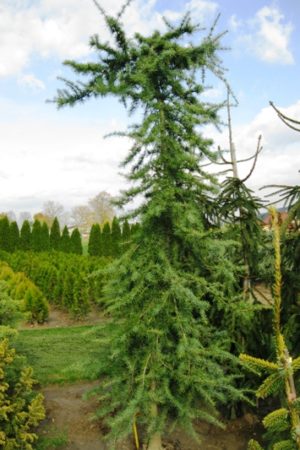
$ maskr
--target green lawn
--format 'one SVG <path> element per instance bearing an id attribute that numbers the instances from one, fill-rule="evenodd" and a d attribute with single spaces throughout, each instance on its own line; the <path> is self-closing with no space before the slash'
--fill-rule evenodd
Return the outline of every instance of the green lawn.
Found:
<path id="1" fill-rule="evenodd" d="M 15 345 L 17 351 L 26 356 L 28 363 L 34 368 L 34 376 L 37 381 L 43 385 L 55 383 L 73 382 L 83 380 L 93 380 L 97 378 L 99 365 L 98 361 L 101 350 L 100 337 L 101 339 L 101 326 L 75 326 L 77 327 L 29 330 L 24 330 L 20 331 L 17 339 Z"/>

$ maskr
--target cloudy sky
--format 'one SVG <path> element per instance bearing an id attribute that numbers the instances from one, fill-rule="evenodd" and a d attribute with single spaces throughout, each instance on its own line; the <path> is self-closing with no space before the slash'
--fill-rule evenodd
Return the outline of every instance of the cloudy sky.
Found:
<path id="1" fill-rule="evenodd" d="M 125 110 L 117 101 L 111 98 L 89 102 L 71 109 L 56 110 L 56 106 L 45 102 L 55 96 L 57 88 L 62 87 L 56 76 L 69 76 L 70 72 L 61 64 L 64 59 L 88 60 L 90 53 L 87 43 L 90 35 L 97 33 L 104 39 L 108 39 L 108 33 L 92 0 L 0 0 L 0 148 L 1 154 L 0 177 L 0 212 L 9 210 L 38 212 L 46 200 L 59 201 L 68 209 L 75 205 L 86 203 L 89 198 L 104 190 L 114 195 L 125 185 L 118 167 L 128 148 L 128 142 L 119 138 L 103 139 L 104 134 L 117 130 L 124 130 L 128 121 Z M 218 31 L 229 30 L 223 40 L 225 46 L 231 48 L 221 55 L 228 70 L 227 77 L 239 101 L 239 106 L 232 111 L 234 138 L 240 158 L 250 155 L 256 147 L 257 136 L 261 133 L 264 150 L 248 186 L 257 189 L 266 184 L 299 184 L 300 154 L 300 135 L 284 126 L 267 103 L 272 100 L 287 114 L 300 119 L 300 2 L 296 0 L 262 1 L 208 0 L 135 0 L 124 17 L 124 22 L 129 33 L 140 32 L 147 33 L 163 27 L 162 15 L 175 21 L 189 10 L 193 19 L 208 27 L 219 12 L 221 17 L 217 26 Z M 211 86 L 204 96 L 205 100 L 218 101 L 224 98 L 224 88 L 220 82 L 212 79 Z M 122 0 L 102 0 L 101 4 L 109 12 L 119 11 Z M 207 132 L 214 137 L 216 145 L 226 146 L 226 134 L 208 128 Z M 242 175 L 247 171 L 246 167 L 240 169 Z"/>

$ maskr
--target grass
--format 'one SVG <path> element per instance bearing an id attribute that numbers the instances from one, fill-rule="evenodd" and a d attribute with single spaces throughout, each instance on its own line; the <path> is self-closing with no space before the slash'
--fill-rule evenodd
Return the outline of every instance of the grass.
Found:
<path id="1" fill-rule="evenodd" d="M 53 383 L 71 383 L 84 380 L 94 380 L 98 378 L 99 368 L 98 357 L 101 351 L 101 346 L 100 342 L 101 334 L 101 326 L 73 326 L 75 327 L 29 330 L 24 330 L 20 331 L 16 339 L 15 344 L 16 350 L 27 358 L 28 364 L 34 368 L 34 377 L 41 385 L 45 385 Z"/>
<path id="2" fill-rule="evenodd" d="M 39 436 L 38 440 L 35 447 L 36 450 L 50 450 L 59 449 L 68 444 L 68 438 L 66 433 L 57 431 L 50 430 L 49 432 L 54 435 L 52 436 Z"/>

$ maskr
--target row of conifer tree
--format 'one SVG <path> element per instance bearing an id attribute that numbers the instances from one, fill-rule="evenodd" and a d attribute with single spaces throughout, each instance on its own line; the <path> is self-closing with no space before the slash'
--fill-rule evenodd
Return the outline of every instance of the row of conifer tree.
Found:
<path id="1" fill-rule="evenodd" d="M 18 250 L 39 252 L 52 250 L 61 251 L 66 253 L 83 254 L 82 237 L 80 232 L 77 227 L 70 233 L 67 226 L 63 227 L 62 233 L 58 219 L 55 218 L 50 229 L 46 222 L 41 222 L 36 219 L 32 225 L 25 219 L 20 230 L 16 221 L 10 222 L 7 217 L 0 218 L 0 249 L 11 253 Z M 119 221 L 115 216 L 111 224 L 108 222 L 101 228 L 99 224 L 92 225 L 89 235 L 88 244 L 88 255 L 93 256 L 116 257 L 121 255 L 128 247 L 131 238 L 131 234 L 137 230 L 138 224 L 130 225 L 126 219 L 121 227 Z"/>
<path id="2" fill-rule="evenodd" d="M 20 230 L 16 221 L 10 222 L 7 217 L 3 217 L 0 221 L 0 249 L 9 252 L 13 252 L 18 250 L 39 252 L 44 251 L 55 250 L 70 253 L 83 254 L 81 234 L 77 228 L 73 229 L 71 236 L 66 225 L 61 233 L 60 228 L 59 219 L 55 218 L 49 230 L 47 223 L 35 220 L 31 227 L 29 220 L 24 221 Z"/>
<path id="3" fill-rule="evenodd" d="M 121 227 L 118 219 L 115 216 L 111 225 L 107 221 L 104 225 L 102 229 L 99 224 L 95 224 L 91 227 L 88 244 L 88 253 L 90 256 L 119 257 L 129 246 L 132 234 L 138 230 L 139 225 L 138 223 L 130 225 L 126 219 Z"/>

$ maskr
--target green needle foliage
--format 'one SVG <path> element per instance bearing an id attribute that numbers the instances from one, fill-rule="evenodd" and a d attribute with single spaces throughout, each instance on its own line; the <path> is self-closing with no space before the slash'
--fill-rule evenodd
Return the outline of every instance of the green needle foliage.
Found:
<path id="1" fill-rule="evenodd" d="M 125 219 L 125 220 L 122 227 L 122 241 L 121 245 L 122 249 L 122 253 L 128 249 L 130 245 L 131 235 L 131 228 L 127 219 Z"/>
<path id="2" fill-rule="evenodd" d="M 118 219 L 114 217 L 111 228 L 111 256 L 115 258 L 115 257 L 119 257 L 121 253 L 120 243 L 121 239 L 121 230 L 120 225 Z"/>
<path id="3" fill-rule="evenodd" d="M 101 229 L 99 224 L 93 224 L 91 228 L 89 237 L 88 246 L 88 254 L 91 256 L 100 256 L 102 248 L 101 247 L 101 237 L 102 239 L 101 233 Z"/>
<path id="4" fill-rule="evenodd" d="M 281 307 L 281 286 L 282 282 L 281 267 L 280 236 L 280 231 L 278 223 L 278 217 L 275 209 L 271 209 L 273 219 L 274 239 L 275 261 L 275 277 L 273 289 L 273 326 L 276 349 L 276 362 L 272 362 L 243 354 L 240 355 L 241 360 L 245 363 L 248 368 L 256 373 L 267 372 L 268 376 L 256 391 L 256 397 L 261 398 L 276 395 L 281 396 L 284 392 L 285 400 L 282 407 L 268 414 L 263 420 L 263 424 L 268 431 L 267 435 L 270 437 L 272 450 L 295 450 L 300 449 L 300 400 L 297 396 L 294 379 L 294 373 L 300 370 L 300 357 L 293 359 L 290 355 L 283 335 L 281 331 L 281 319 L 280 315 Z M 263 450 L 257 441 L 251 440 L 248 445 L 249 450 Z"/>
<path id="5" fill-rule="evenodd" d="M 10 251 L 13 252 L 20 249 L 20 234 L 18 225 L 16 221 L 14 221 L 10 223 L 9 239 L 10 247 Z"/>
<path id="6" fill-rule="evenodd" d="M 31 248 L 31 229 L 29 221 L 25 220 L 22 225 L 20 233 L 20 248 L 23 250 L 30 250 Z"/>
<path id="7" fill-rule="evenodd" d="M 77 227 L 72 232 L 70 238 L 70 252 L 75 254 L 82 255 L 83 251 L 81 235 Z"/>
<path id="8" fill-rule="evenodd" d="M 32 227 L 31 242 L 31 247 L 33 251 L 39 252 L 43 250 L 43 237 L 42 226 L 40 222 L 41 221 L 35 220 Z"/>
<path id="9" fill-rule="evenodd" d="M 132 215 L 139 218 L 140 230 L 131 237 L 132 244 L 123 257 L 113 263 L 108 272 L 105 303 L 112 320 L 105 326 L 101 365 L 106 381 L 100 386 L 101 406 L 97 414 L 105 418 L 110 428 L 109 438 L 117 439 L 131 432 L 133 420 L 144 429 L 148 450 L 162 450 L 161 437 L 171 421 L 181 424 L 195 436 L 193 423 L 196 418 L 220 425 L 217 415 L 217 405 L 237 398 L 239 394 L 233 386 L 231 372 L 232 358 L 226 350 L 227 343 L 222 333 L 213 328 L 207 317 L 211 304 L 228 304 L 234 278 L 230 261 L 226 256 L 226 245 L 219 241 L 212 230 L 208 229 L 210 209 L 210 197 L 215 191 L 215 180 L 201 169 L 200 164 L 205 156 L 215 157 L 210 149 L 211 141 L 200 134 L 199 125 L 218 124 L 218 106 L 202 102 L 201 97 L 204 87 L 199 81 L 199 73 L 209 70 L 222 78 L 223 72 L 218 56 L 221 35 L 215 35 L 213 30 L 196 45 L 185 43 L 199 30 L 187 15 L 178 26 L 167 25 L 167 31 L 163 33 L 157 31 L 148 37 L 136 34 L 132 40 L 127 38 L 120 19 L 104 15 L 106 23 L 114 38 L 115 44 L 102 43 L 96 35 L 90 41 L 91 48 L 98 52 L 98 61 L 90 63 L 66 62 L 75 72 L 86 77 L 84 81 L 76 83 L 66 80 L 67 89 L 59 91 L 55 100 L 58 106 L 74 105 L 91 97 L 115 95 L 133 112 L 138 106 L 144 113 L 141 124 L 133 125 L 127 135 L 132 139 L 133 145 L 123 165 L 131 168 L 128 178 L 134 186 L 124 194 L 120 203 L 125 205 L 138 195 L 142 195 L 144 202 Z"/>
<path id="10" fill-rule="evenodd" d="M 4 250 L 5 251 L 10 251 L 10 244 L 9 240 L 10 230 L 10 226 L 8 218 L 5 216 L 0 219 L 0 249 Z"/>
<path id="11" fill-rule="evenodd" d="M 103 227 L 102 232 L 101 239 L 102 237 L 102 255 L 106 257 L 110 256 L 111 254 L 111 245 L 112 241 L 111 234 L 111 228 L 109 222 L 106 222 Z"/>
<path id="12" fill-rule="evenodd" d="M 70 238 L 69 231 L 67 227 L 68 226 L 65 226 L 62 233 L 60 245 L 60 250 L 67 253 L 70 252 Z"/>
<path id="13" fill-rule="evenodd" d="M 61 233 L 60 232 L 60 226 L 57 218 L 55 217 L 50 230 L 50 248 L 54 250 L 59 250 L 60 248 Z"/>
<path id="14" fill-rule="evenodd" d="M 46 222 L 44 222 L 42 223 L 41 234 L 41 239 L 42 251 L 49 251 L 50 247 L 50 243 L 49 230 L 48 226 Z"/>
<path id="15" fill-rule="evenodd" d="M 226 223 L 230 223 L 233 227 L 233 230 L 241 242 L 242 250 L 242 259 L 236 261 L 237 264 L 243 264 L 248 267 L 249 272 L 247 276 L 252 276 L 258 272 L 257 267 L 258 261 L 257 257 L 259 246 L 262 242 L 262 230 L 259 221 L 259 210 L 263 207 L 262 203 L 245 184 L 243 181 L 236 177 L 232 177 L 226 179 L 222 184 L 222 189 L 218 199 L 219 214 Z"/>

